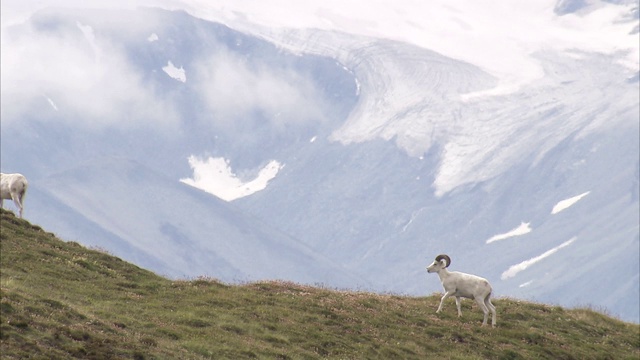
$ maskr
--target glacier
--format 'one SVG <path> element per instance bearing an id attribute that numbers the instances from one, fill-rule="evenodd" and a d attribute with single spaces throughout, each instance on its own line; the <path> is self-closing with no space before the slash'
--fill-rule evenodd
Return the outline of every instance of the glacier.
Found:
<path id="1" fill-rule="evenodd" d="M 463 1 L 437 8 L 459 21 L 449 43 L 435 41 L 444 34 L 416 25 L 416 36 L 406 37 L 392 26 L 399 13 L 390 11 L 389 21 L 371 22 L 372 13 L 360 14 L 364 30 L 354 31 L 354 22 L 343 20 L 348 8 L 317 9 L 306 18 L 261 17 L 260 8 L 231 11 L 172 11 L 150 8 L 131 10 L 44 9 L 3 31 L 1 160 L 3 172 L 23 172 L 32 183 L 26 202 L 25 217 L 62 237 L 107 251 L 173 279 L 208 276 L 231 282 L 275 278 L 336 287 L 417 295 L 440 291 L 439 282 L 428 277 L 425 268 L 435 255 L 447 252 L 452 258 L 452 269 L 479 274 L 493 282 L 496 294 L 568 306 L 595 306 L 627 321 L 640 322 L 639 143 L 639 82 L 632 54 L 617 43 L 618 52 L 606 48 L 606 39 L 598 37 L 590 44 L 576 34 L 588 24 L 612 23 L 605 33 L 632 32 L 639 20 L 628 3 L 587 2 L 582 8 L 565 2 L 550 6 L 528 5 L 535 14 L 549 14 L 554 26 L 564 29 L 562 43 L 543 47 L 547 34 L 538 34 L 524 51 L 509 37 L 496 39 L 505 48 L 481 48 L 503 25 L 478 33 L 478 45 L 454 42 L 478 29 L 479 19 L 464 17 Z M 219 177 L 198 178 L 189 159 L 220 159 L 232 168 L 218 167 Z M 243 196 L 217 197 L 201 189 L 226 185 Z M 472 7 L 479 13 L 510 10 L 483 8 L 481 2 Z M 554 213 L 553 208 L 572 198 L 572 204 Z M 602 291 L 591 293 L 595 282 Z M 306 20 L 305 25 L 286 23 Z"/>

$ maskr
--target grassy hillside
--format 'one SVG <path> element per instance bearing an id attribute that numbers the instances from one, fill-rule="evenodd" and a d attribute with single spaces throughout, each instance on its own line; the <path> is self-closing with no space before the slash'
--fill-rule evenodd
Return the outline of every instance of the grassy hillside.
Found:
<path id="1" fill-rule="evenodd" d="M 1 214 L 1 310 L 0 335 L 2 359 L 60 359 L 71 358 L 94 359 L 319 359 L 421 359 L 430 358 L 453 359 L 638 359 L 640 355 L 640 327 L 588 310 L 573 310 L 506 299 L 494 300 L 499 315 L 497 328 L 480 328 L 482 314 L 471 301 L 463 301 L 463 318 L 457 319 L 453 299 L 445 306 L 444 313 L 435 315 L 439 297 L 410 297 L 330 290 L 282 282 L 264 282 L 233 286 L 210 279 L 187 281 L 168 280 L 102 252 L 88 249 L 74 242 L 65 242 L 4 210 Z"/>

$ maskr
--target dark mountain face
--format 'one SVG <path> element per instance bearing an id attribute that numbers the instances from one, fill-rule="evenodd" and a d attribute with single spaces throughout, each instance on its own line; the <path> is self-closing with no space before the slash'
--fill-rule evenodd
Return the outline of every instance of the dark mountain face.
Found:
<path id="1" fill-rule="evenodd" d="M 423 269 L 439 252 L 452 257 L 452 268 L 489 278 L 497 296 L 514 296 L 567 305 L 599 305 L 627 320 L 638 321 L 638 87 L 610 56 L 591 54 L 573 57 L 551 52 L 537 54 L 546 77 L 509 95 L 463 100 L 465 94 L 492 88 L 497 82 L 479 68 L 407 44 L 311 30 L 272 42 L 179 12 L 144 9 L 135 11 L 94 11 L 44 10 L 2 36 L 19 49 L 5 61 L 22 61 L 9 75 L 3 74 L 1 154 L 3 172 L 23 172 L 31 182 L 24 215 L 66 239 L 101 247 L 164 275 L 176 277 L 214 276 L 226 281 L 268 278 L 413 294 L 440 291 L 440 283 Z M 191 156 L 225 158 L 241 181 L 252 179 L 269 161 L 276 160 L 283 166 L 265 189 L 229 203 L 179 182 L 193 173 L 187 159 Z M 531 231 L 487 243 L 489 239 L 524 225 Z M 551 214 L 554 205 L 582 194 L 587 194 L 560 212 Z"/>

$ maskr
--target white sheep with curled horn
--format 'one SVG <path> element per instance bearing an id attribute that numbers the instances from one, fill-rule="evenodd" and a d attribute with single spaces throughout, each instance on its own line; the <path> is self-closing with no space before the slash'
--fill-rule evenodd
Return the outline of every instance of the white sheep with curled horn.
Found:
<path id="1" fill-rule="evenodd" d="M 26 178 L 21 174 L 16 173 L 14 174 L 8 174 L 0 173 L 0 208 L 3 207 L 3 200 L 7 199 L 9 200 L 13 200 L 19 211 L 19 217 L 22 218 L 24 204 L 23 203 L 24 198 L 28 185 Z"/>
<path id="2" fill-rule="evenodd" d="M 487 324 L 489 310 L 492 315 L 492 326 L 495 327 L 496 323 L 496 310 L 490 299 L 492 291 L 490 283 L 484 278 L 473 275 L 460 272 L 451 272 L 446 269 L 451 264 L 451 260 L 449 256 L 442 254 L 436 257 L 434 262 L 426 268 L 429 273 L 437 272 L 445 291 L 442 297 L 436 313 L 441 311 L 445 300 L 451 296 L 455 296 L 458 313 L 458 317 L 462 316 L 460 299 L 461 297 L 473 299 L 477 302 L 484 314 L 483 327 Z"/>

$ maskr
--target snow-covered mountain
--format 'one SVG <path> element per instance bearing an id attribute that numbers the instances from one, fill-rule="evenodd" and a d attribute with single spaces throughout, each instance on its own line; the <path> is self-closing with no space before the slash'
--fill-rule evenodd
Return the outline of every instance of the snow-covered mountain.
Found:
<path id="1" fill-rule="evenodd" d="M 294 16 L 288 22 L 247 9 L 189 13 L 148 8 L 133 10 L 44 9 L 2 32 L 2 172 L 23 172 L 31 182 L 24 216 L 66 239 L 101 248 L 170 277 L 212 276 L 227 281 L 278 278 L 343 287 L 419 295 L 441 290 L 438 280 L 423 269 L 440 252 L 452 256 L 452 269 L 482 274 L 492 282 L 497 296 L 512 296 L 571 306 L 593 305 L 630 321 L 640 322 L 639 142 L 640 98 L 637 62 L 617 31 L 624 28 L 638 42 L 638 8 L 631 2 L 562 2 L 543 9 L 561 28 L 583 29 L 583 22 L 612 22 L 612 52 L 603 38 L 583 41 L 573 33 L 543 47 L 550 35 L 540 34 L 516 57 L 487 46 L 485 55 L 467 41 L 468 53 L 431 36 L 403 38 L 383 21 L 353 30 L 341 16 L 341 8 L 316 10 L 314 19 L 331 19 L 331 25 L 296 26 Z M 479 24 L 458 13 L 461 31 Z M 494 33 L 477 30 L 479 44 Z M 518 49 L 511 39 L 500 38 L 504 47 Z M 468 33 L 452 33 L 452 42 Z M 462 5 L 456 0 L 448 10 Z"/>

